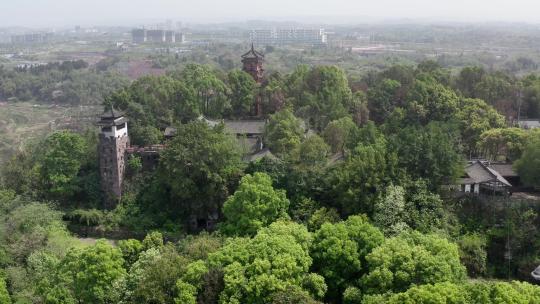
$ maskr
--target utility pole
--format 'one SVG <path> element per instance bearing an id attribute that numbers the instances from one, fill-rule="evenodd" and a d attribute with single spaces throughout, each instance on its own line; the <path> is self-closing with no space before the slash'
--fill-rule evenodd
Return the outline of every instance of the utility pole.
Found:
<path id="1" fill-rule="evenodd" d="M 522 97 L 522 89 L 520 85 L 520 87 L 517 95 L 518 99 L 518 114 L 517 121 L 518 127 L 519 127 L 521 115 Z"/>
<path id="2" fill-rule="evenodd" d="M 511 214 L 509 214 L 513 211 L 511 210 L 509 201 L 505 199 L 504 205 L 506 217 L 506 230 L 507 228 L 506 234 L 507 232 L 506 239 L 506 251 L 504 256 L 507 261 L 507 268 L 508 266 L 507 272 L 508 280 L 512 279 L 511 278 L 511 271 L 512 253 L 510 235 L 512 222 L 511 221 Z"/>

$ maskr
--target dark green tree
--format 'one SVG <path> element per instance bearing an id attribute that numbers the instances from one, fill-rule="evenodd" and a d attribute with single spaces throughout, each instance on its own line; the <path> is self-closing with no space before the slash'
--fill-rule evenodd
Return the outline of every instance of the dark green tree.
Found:
<path id="1" fill-rule="evenodd" d="M 417 67 L 415 71 L 417 75 L 428 75 L 432 77 L 440 83 L 446 86 L 449 86 L 450 82 L 451 71 L 442 67 L 437 61 L 431 60 L 425 60 L 420 62 Z"/>
<path id="2" fill-rule="evenodd" d="M 304 133 L 301 120 L 295 117 L 293 113 L 287 109 L 284 109 L 270 116 L 270 118 L 265 131 L 265 137 L 266 143 L 273 153 L 280 156 L 285 156 L 298 148 L 303 138 L 303 133 Z"/>
<path id="3" fill-rule="evenodd" d="M 406 96 L 406 103 L 405 107 L 407 120 L 412 124 L 426 124 L 432 121 L 448 121 L 452 118 L 458 107 L 458 98 L 454 91 L 446 87 L 438 82 L 430 76 L 425 76 L 416 80 Z"/>
<path id="4" fill-rule="evenodd" d="M 346 117 L 330 122 L 323 131 L 322 135 L 327 144 L 330 146 L 333 153 L 344 152 L 346 143 L 349 139 L 350 134 L 354 131 L 357 127 L 351 118 L 347 117 Z"/>
<path id="5" fill-rule="evenodd" d="M 263 112 L 269 114 L 273 114 L 278 111 L 282 109 L 285 105 L 286 101 L 286 88 L 285 79 L 277 72 L 272 74 L 268 77 L 268 81 L 262 88 L 263 108 Z"/>
<path id="6" fill-rule="evenodd" d="M 290 95 L 293 101 L 295 112 L 298 116 L 303 118 L 313 128 L 319 130 L 323 130 L 329 122 L 349 115 L 349 112 L 352 107 L 352 93 L 349 87 L 347 78 L 343 70 L 335 66 L 316 66 L 307 71 L 300 68 L 296 71 L 291 76 L 295 89 Z"/>
<path id="7" fill-rule="evenodd" d="M 309 255 L 309 249 L 311 245 L 311 235 L 304 226 L 290 222 L 278 221 L 265 228 L 260 229 L 253 239 L 239 238 L 229 240 L 223 248 L 209 256 L 210 267 L 218 267 L 223 269 L 224 275 L 224 289 L 220 296 L 220 301 L 231 303 L 270 303 L 275 296 L 292 288 L 296 289 L 300 288 L 310 293 L 310 296 L 316 299 L 325 295 L 326 285 L 321 277 L 308 271 L 313 261 Z"/>
<path id="8" fill-rule="evenodd" d="M 287 76 L 285 80 L 286 95 L 290 97 L 295 105 L 299 104 L 304 92 L 305 81 L 310 70 L 309 66 L 301 64 L 296 66 L 292 73 Z"/>
<path id="9" fill-rule="evenodd" d="M 478 92 L 476 91 L 476 87 L 486 73 L 482 67 L 464 67 L 460 72 L 458 76 L 455 81 L 455 88 L 461 92 L 464 97 L 471 98 L 477 98 Z"/>
<path id="10" fill-rule="evenodd" d="M 38 161 L 41 178 L 41 182 L 46 193 L 55 198 L 66 198 L 71 196 L 80 189 L 77 183 L 77 175 L 84 161 L 84 158 L 87 148 L 85 140 L 78 134 L 67 131 L 60 131 L 52 134 L 46 138 L 42 145 L 41 156 Z"/>
<path id="11" fill-rule="evenodd" d="M 521 116 L 522 115 L 526 114 L 527 117 L 540 117 L 540 79 L 535 75 L 528 75 L 523 81 L 523 100 Z"/>
<path id="12" fill-rule="evenodd" d="M 311 231 L 319 230 L 324 223 L 336 223 L 341 220 L 340 216 L 338 212 L 335 208 L 331 208 L 321 207 L 313 212 L 313 213 L 309 215 L 309 219 L 307 222 L 308 229 Z"/>
<path id="13" fill-rule="evenodd" d="M 487 130 L 481 134 L 477 145 L 482 154 L 491 160 L 498 160 L 502 157 L 504 159 L 508 159 L 512 161 L 515 161 L 520 158 L 524 150 L 530 134 L 525 130 L 518 128 L 498 128 Z"/>
<path id="14" fill-rule="evenodd" d="M 151 248 L 141 253 L 138 259 L 131 267 L 125 281 L 126 286 L 123 298 L 129 303 L 154 303 L 159 304 L 172 303 L 175 293 L 174 291 L 176 283 L 182 276 L 186 269 L 188 262 L 186 258 L 179 255 L 173 246 L 169 244 L 158 248 Z"/>
<path id="15" fill-rule="evenodd" d="M 243 71 L 239 70 L 234 70 L 228 73 L 228 84 L 230 88 L 231 94 L 230 96 L 232 112 L 234 117 L 244 117 L 249 116 L 251 110 L 254 103 L 256 84 L 255 80 L 250 75 Z"/>
<path id="16" fill-rule="evenodd" d="M 320 136 L 313 134 L 305 139 L 300 145 L 299 150 L 299 161 L 301 165 L 308 167 L 315 167 L 325 165 L 330 152 L 330 148 Z"/>
<path id="17" fill-rule="evenodd" d="M 189 64 L 177 75 L 177 78 L 184 82 L 188 87 L 193 88 L 199 107 L 205 115 L 215 118 L 221 117 L 224 113 L 230 109 L 230 103 L 227 97 L 229 89 L 210 67 L 206 65 Z"/>
<path id="18" fill-rule="evenodd" d="M 459 148 L 458 136 L 454 130 L 453 125 L 448 125 L 436 123 L 432 123 L 424 127 L 408 127 L 402 129 L 392 137 L 392 148 L 399 157 L 399 162 L 400 168 L 404 168 L 413 179 L 425 179 L 433 190 L 442 185 L 448 184 L 458 177 L 463 169 L 462 158 Z"/>
<path id="19" fill-rule="evenodd" d="M 530 138 L 530 142 L 527 144 L 521 157 L 515 164 L 515 168 L 516 168 L 521 179 L 526 185 L 532 186 L 536 188 L 540 188 L 540 132 Z"/>
<path id="20" fill-rule="evenodd" d="M 462 99 L 459 103 L 459 109 L 456 114 L 456 120 L 458 121 L 462 139 L 466 152 L 474 153 L 477 149 L 477 145 L 483 132 L 496 128 L 501 128 L 505 126 L 505 122 L 504 117 L 497 112 L 492 106 L 490 106 L 480 99 Z"/>
<path id="21" fill-rule="evenodd" d="M 315 232 L 311 252 L 314 262 L 312 268 L 324 277 L 329 287 L 328 295 L 326 299 L 334 302 L 339 300 L 346 287 L 351 284 L 365 272 L 365 258 L 371 251 L 382 243 L 384 238 L 380 231 L 369 223 L 366 217 L 360 216 L 351 216 L 345 221 L 334 224 L 328 223 L 323 224 L 320 229 Z"/>
<path id="22" fill-rule="evenodd" d="M 490 74 L 487 74 L 483 76 L 481 81 L 476 85 L 474 89 L 476 97 L 484 100 L 491 105 L 495 105 L 500 102 L 511 101 L 514 97 L 515 99 L 514 92 L 515 89 L 511 79 L 509 79 L 509 76 L 502 73 L 494 73 Z"/>
<path id="23" fill-rule="evenodd" d="M 390 115 L 396 107 L 400 106 L 401 103 L 399 95 L 401 85 L 398 81 L 389 79 L 384 79 L 374 87 L 369 89 L 367 93 L 368 103 L 369 101 L 370 118 L 377 123 L 383 123 Z"/>
<path id="24" fill-rule="evenodd" d="M 468 234 L 461 236 L 458 242 L 459 247 L 460 251 L 460 256 L 462 263 L 467 269 L 468 275 L 471 277 L 478 277 L 484 275 L 486 272 L 487 253 L 486 250 L 487 242 L 485 237 L 477 233 L 472 234 Z"/>
<path id="25" fill-rule="evenodd" d="M 187 84 L 168 76 L 146 76 L 140 78 L 125 89 L 116 92 L 108 96 L 106 100 L 106 104 L 110 104 L 121 110 L 125 111 L 126 116 L 130 118 L 130 140 L 135 144 L 142 145 L 155 144 L 161 141 L 162 134 L 161 130 L 178 122 L 186 122 L 196 118 L 201 114 L 205 113 L 197 98 L 195 89 Z"/>
<path id="26" fill-rule="evenodd" d="M 411 86 L 414 82 L 415 74 L 414 68 L 411 66 L 395 64 L 382 71 L 379 75 L 378 80 L 384 81 L 384 79 L 388 79 L 397 81 L 401 84 L 402 88 L 407 88 Z"/>
<path id="27" fill-rule="evenodd" d="M 372 214 L 374 205 L 374 200 L 385 187 L 400 175 L 397 165 L 398 160 L 395 154 L 389 151 L 387 146 L 386 139 L 374 125 L 369 124 L 353 135 L 355 139 L 350 142 L 356 142 L 357 146 L 352 148 L 351 153 L 346 156 L 345 160 L 331 167 L 325 178 L 323 196 L 325 201 L 329 204 L 337 207 L 341 214 L 349 215 L 359 213 Z"/>
<path id="28" fill-rule="evenodd" d="M 216 213 L 230 193 L 229 188 L 236 182 L 241 171 L 242 164 L 237 144 L 234 138 L 225 131 L 223 126 L 209 127 L 205 122 L 192 122 L 178 127 L 176 136 L 162 153 L 158 173 L 168 192 L 168 206 L 159 206 L 160 210 L 165 210 L 173 215 L 186 217 L 201 215 L 204 219 L 209 214 Z"/>
<path id="29" fill-rule="evenodd" d="M 444 207 L 443 199 L 436 193 L 430 192 L 428 188 L 428 184 L 423 180 L 418 180 L 406 184 L 404 187 L 406 191 L 405 198 L 405 215 L 404 219 L 407 225 L 415 230 L 425 233 L 440 231 L 445 230 L 449 225 L 449 216 Z"/>
<path id="30" fill-rule="evenodd" d="M 207 260 L 208 255 L 218 250 L 222 246 L 224 238 L 219 235 L 221 234 L 215 233 L 210 234 L 206 232 L 202 232 L 197 235 L 188 235 L 178 243 L 178 247 L 181 254 L 191 260 Z"/>

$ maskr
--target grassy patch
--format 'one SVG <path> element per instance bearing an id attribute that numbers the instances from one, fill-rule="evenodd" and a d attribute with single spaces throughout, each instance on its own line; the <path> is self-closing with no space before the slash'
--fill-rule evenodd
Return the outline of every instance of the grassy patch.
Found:
<path id="1" fill-rule="evenodd" d="M 71 107 L 62 107 L 46 105 L 34 105 L 30 103 L 0 103 L 0 165 L 11 157 L 13 153 L 22 147 L 25 142 L 38 139 L 55 130 L 68 128 L 71 129 L 79 129 L 90 126 L 97 116 L 101 111 L 101 106 Z"/>

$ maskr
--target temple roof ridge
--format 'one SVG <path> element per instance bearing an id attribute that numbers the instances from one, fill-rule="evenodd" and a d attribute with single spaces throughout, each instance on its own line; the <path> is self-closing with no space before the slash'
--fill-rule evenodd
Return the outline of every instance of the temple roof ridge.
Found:
<path id="1" fill-rule="evenodd" d="M 106 118 L 113 119 L 119 118 L 124 116 L 124 113 L 114 108 L 112 104 L 107 107 L 101 116 L 102 118 Z"/>
<path id="2" fill-rule="evenodd" d="M 245 58 L 264 58 L 264 55 L 261 53 L 255 50 L 253 42 L 251 45 L 251 49 L 240 57 Z"/>

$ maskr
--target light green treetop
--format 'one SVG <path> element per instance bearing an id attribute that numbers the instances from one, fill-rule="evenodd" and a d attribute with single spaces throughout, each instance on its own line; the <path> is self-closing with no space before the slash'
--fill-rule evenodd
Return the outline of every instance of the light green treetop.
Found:
<path id="1" fill-rule="evenodd" d="M 223 212 L 225 219 L 222 229 L 225 233 L 235 235 L 252 235 L 256 234 L 257 230 L 270 224 L 280 218 L 288 218 L 287 213 L 289 202 L 283 190 L 277 190 L 272 187 L 272 180 L 267 174 L 258 172 L 253 175 L 247 175 L 243 177 L 237 190 L 225 203 L 223 207 Z"/>

